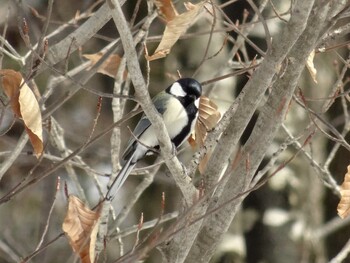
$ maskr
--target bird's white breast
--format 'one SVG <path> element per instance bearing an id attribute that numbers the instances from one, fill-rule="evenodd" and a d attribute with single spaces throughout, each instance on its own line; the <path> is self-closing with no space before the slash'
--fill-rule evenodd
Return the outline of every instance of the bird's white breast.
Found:
<path id="1" fill-rule="evenodd" d="M 171 139 L 178 135 L 180 133 L 184 126 L 186 126 L 188 122 L 188 118 L 187 113 L 185 109 L 182 105 L 181 102 L 176 99 L 170 99 L 166 107 L 167 109 L 163 114 L 163 119 L 169 135 Z M 149 147 L 153 147 L 158 145 L 158 140 L 152 124 L 139 138 L 142 144 L 146 145 Z M 144 148 L 143 146 L 139 148 Z M 146 148 L 143 150 L 146 151 Z"/>
<path id="2" fill-rule="evenodd" d="M 169 134 L 170 138 L 173 138 L 178 135 L 181 131 L 188 123 L 188 117 L 187 113 L 185 109 L 179 100 L 175 99 L 170 99 L 166 108 L 167 108 L 163 115 L 164 122 Z"/>

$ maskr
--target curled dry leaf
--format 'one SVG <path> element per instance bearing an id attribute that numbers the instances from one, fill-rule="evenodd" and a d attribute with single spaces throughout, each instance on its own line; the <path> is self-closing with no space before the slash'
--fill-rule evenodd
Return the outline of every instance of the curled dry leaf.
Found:
<path id="1" fill-rule="evenodd" d="M 69 197 L 68 210 L 63 223 L 62 228 L 69 240 L 71 246 L 74 252 L 79 254 L 80 258 L 83 263 L 87 263 L 94 262 L 94 251 L 93 251 L 97 233 L 98 229 L 97 223 L 100 215 L 100 206 L 96 212 L 91 210 L 77 197 L 70 195 Z"/>
<path id="2" fill-rule="evenodd" d="M 341 192 L 341 199 L 339 203 L 337 208 L 338 214 L 343 219 L 349 216 L 350 212 L 350 164 L 347 168 L 347 172 L 344 177 L 344 181 L 341 187 L 340 194 Z"/>
<path id="3" fill-rule="evenodd" d="M 97 71 L 98 72 L 102 74 L 106 75 L 110 77 L 115 78 L 120 64 L 121 59 L 119 55 L 115 54 L 113 54 L 108 57 L 102 64 Z M 103 53 L 99 52 L 98 53 L 92 54 L 84 54 L 83 56 L 92 62 L 92 65 L 96 64 L 103 55 Z M 125 69 L 123 77 L 125 80 L 127 76 L 127 72 Z"/>
<path id="4" fill-rule="evenodd" d="M 175 8 L 172 1 L 170 0 L 154 0 L 154 2 L 157 8 L 159 14 L 161 18 L 162 18 L 167 22 L 171 21 L 172 20 L 177 16 L 178 16 L 177 10 Z"/>
<path id="5" fill-rule="evenodd" d="M 316 77 L 317 71 L 314 65 L 314 61 L 315 51 L 314 49 L 310 54 L 307 59 L 306 65 L 311 76 L 314 82 L 317 83 L 317 79 Z"/>
<path id="6" fill-rule="evenodd" d="M 207 97 L 203 96 L 200 97 L 199 108 L 199 113 L 197 122 L 195 126 L 195 130 L 191 136 L 194 141 L 195 144 L 190 144 L 195 147 L 196 145 L 202 146 L 204 143 L 208 132 L 214 128 L 220 119 L 221 115 L 216 104 Z"/>
<path id="7" fill-rule="evenodd" d="M 162 39 L 156 50 L 153 55 L 149 56 L 146 55 L 146 59 L 150 61 L 165 57 L 168 53 L 169 54 L 172 47 L 177 41 L 187 30 L 195 21 L 198 17 L 201 12 L 200 12 L 203 8 L 205 2 L 204 1 L 194 5 L 189 5 L 190 9 L 184 13 L 174 17 L 172 20 L 167 23 Z"/>
<path id="8" fill-rule="evenodd" d="M 0 75 L 2 86 L 6 94 L 9 98 L 11 103 L 12 109 L 15 115 L 23 119 L 25 126 L 27 132 L 35 153 L 38 158 L 43 152 L 42 125 L 42 120 L 40 108 L 38 103 L 33 92 L 24 81 L 21 74 L 15 70 L 5 69 L 0 71 Z"/>
<path id="9" fill-rule="evenodd" d="M 3 89 L 5 93 L 8 97 L 10 100 L 11 106 L 13 111 L 17 118 L 21 116 L 20 110 L 20 106 L 18 102 L 19 98 L 19 89 L 22 81 L 22 77 L 20 73 L 16 71 L 7 69 L 3 69 L 5 70 L 0 70 L 0 76 Z"/>
<path id="10" fill-rule="evenodd" d="M 190 145 L 194 148 L 198 146 L 202 146 L 204 143 L 208 132 L 214 128 L 220 119 L 221 115 L 216 104 L 207 97 L 201 95 L 199 106 L 199 112 L 198 119 L 196 123 L 194 132 L 190 135 L 189 141 Z M 198 167 L 201 174 L 205 172 L 206 165 L 210 157 L 210 151 L 204 157 L 200 163 Z"/>

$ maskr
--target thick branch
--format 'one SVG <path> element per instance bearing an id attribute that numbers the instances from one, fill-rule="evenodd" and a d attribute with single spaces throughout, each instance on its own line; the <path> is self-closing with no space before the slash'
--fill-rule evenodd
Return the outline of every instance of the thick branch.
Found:
<path id="1" fill-rule="evenodd" d="M 288 65 L 285 73 L 282 78 L 278 79 L 273 86 L 271 94 L 258 119 L 251 136 L 242 151 L 242 155 L 238 165 L 228 182 L 222 185 L 222 193 L 215 202 L 210 203 L 208 212 L 217 207 L 223 206 L 217 211 L 208 216 L 194 246 L 187 260 L 188 263 L 195 258 L 201 262 L 207 262 L 213 254 L 218 243 L 228 228 L 236 212 L 245 197 L 241 197 L 226 205 L 223 204 L 239 193 L 248 189 L 249 183 L 252 179 L 261 161 L 265 154 L 282 122 L 290 100 L 296 86 L 301 73 L 304 68 L 305 59 L 314 47 L 327 14 L 328 6 L 319 8 L 315 7 L 308 20 L 308 26 L 288 55 Z M 299 22 L 304 24 L 309 12 L 304 13 L 304 20 Z M 299 9 L 299 14 L 307 9 Z M 288 43 L 290 39 L 283 39 Z M 276 41 L 273 46 L 278 46 Z M 292 19 L 296 11 L 293 11 Z M 250 164 L 247 169 L 247 162 Z M 296 7 L 301 6 L 296 3 Z"/>
<path id="2" fill-rule="evenodd" d="M 219 142 L 212 155 L 216 157 L 210 159 L 204 176 L 207 190 L 212 188 L 216 183 L 235 147 L 238 141 L 266 90 L 271 84 L 273 78 L 281 66 L 283 60 L 306 26 L 307 21 L 313 3 L 301 1 L 297 3 L 291 18 L 289 22 L 279 36 L 274 39 L 272 46 L 262 64 L 252 77 L 242 92 L 226 113 L 218 126 L 224 131 Z M 205 261 L 206 248 L 210 249 L 210 255 L 216 246 L 216 242 L 211 245 L 198 237 L 197 243 L 186 259 L 187 254 L 191 247 L 198 232 L 201 222 L 197 223 L 191 226 L 186 229 L 186 240 L 182 237 L 173 239 L 169 244 L 167 248 L 167 256 L 169 261 L 184 262 L 198 262 L 199 257 Z M 209 203 L 209 198 L 205 202 L 192 213 L 197 216 L 203 214 L 208 207 Z M 214 138 L 210 137 L 207 145 L 214 146 L 218 137 Z M 182 249 L 181 254 L 175 249 L 181 244 Z M 218 130 L 214 132 L 219 135 Z M 200 248 L 203 244 L 203 250 Z M 224 181 L 221 185 L 225 185 Z"/>
<path id="3" fill-rule="evenodd" d="M 99 31 L 111 18 L 111 14 L 108 7 L 106 3 L 100 7 L 98 11 L 84 23 L 68 36 L 50 48 L 47 57 L 47 61 L 50 65 L 54 65 L 66 58 L 69 55 L 68 52 L 73 52 L 81 46 L 83 45 Z"/>
<path id="4" fill-rule="evenodd" d="M 291 18 L 289 22 L 279 36 L 275 37 L 272 46 L 262 64 L 254 74 L 242 92 L 223 117 L 214 133 L 217 137 L 209 136 L 206 147 L 209 151 L 214 145 L 221 131 L 224 131 L 212 155 L 216 158 L 211 158 L 207 166 L 207 170 L 204 176 L 205 179 L 206 189 L 212 188 L 216 183 L 234 149 L 238 142 L 240 137 L 257 107 L 266 90 L 271 84 L 273 78 L 281 66 L 282 62 L 306 26 L 307 20 L 312 7 L 312 2 L 299 1 L 302 3 L 297 3 Z M 181 233 L 168 244 L 167 249 L 167 258 L 170 262 L 174 261 L 179 262 L 198 262 L 200 258 L 204 262 L 210 258 L 205 259 L 206 251 L 208 247 L 210 256 L 217 243 L 213 242 L 213 246 L 205 241 L 198 237 L 197 242 L 186 259 L 190 249 L 199 230 L 200 222 L 186 228 L 186 233 Z M 209 204 L 209 200 L 215 200 L 215 197 L 205 201 L 202 205 L 195 209 L 193 215 L 198 216 L 204 214 Z M 176 248 L 181 244 L 182 249 L 181 254 Z M 225 185 L 224 181 L 221 185 Z M 186 239 L 182 235 L 186 235 Z"/>

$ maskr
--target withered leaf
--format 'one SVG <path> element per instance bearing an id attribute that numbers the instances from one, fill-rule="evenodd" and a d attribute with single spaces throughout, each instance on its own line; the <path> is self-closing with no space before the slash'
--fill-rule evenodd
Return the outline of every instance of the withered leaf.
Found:
<path id="1" fill-rule="evenodd" d="M 207 97 L 201 96 L 199 104 L 199 112 L 198 119 L 196 123 L 194 132 L 190 135 L 189 141 L 190 145 L 194 148 L 198 146 L 203 146 L 207 136 L 207 133 L 213 129 L 221 118 L 221 115 L 216 104 Z M 205 170 L 206 166 L 212 152 L 208 152 L 204 157 L 200 163 L 198 167 L 201 174 L 203 174 Z"/>
<path id="2" fill-rule="evenodd" d="M 104 61 L 97 71 L 99 73 L 106 75 L 110 77 L 115 78 L 120 64 L 121 58 L 120 56 L 116 54 L 112 54 Z M 84 54 L 83 56 L 92 62 L 92 65 L 96 64 L 103 55 L 102 51 L 94 54 Z M 123 74 L 124 79 L 125 79 L 127 75 L 127 71 L 125 70 Z"/>
<path id="3" fill-rule="evenodd" d="M 203 8 L 205 2 L 201 2 L 195 5 L 187 5 L 191 8 L 189 10 L 175 17 L 170 21 L 167 24 L 161 41 L 153 55 L 149 56 L 146 55 L 146 59 L 150 61 L 158 59 L 164 57 L 171 52 L 169 51 L 177 41 L 187 30 L 195 21 L 198 17 L 201 12 L 200 12 Z"/>
<path id="4" fill-rule="evenodd" d="M 20 108 L 19 101 L 18 103 L 19 97 L 19 88 L 21 84 L 22 80 L 22 77 L 20 73 L 16 71 L 7 69 L 2 69 L 4 70 L 0 70 L 0 76 L 3 89 L 5 93 L 8 97 L 10 100 L 12 109 L 16 117 L 21 117 Z"/>
<path id="5" fill-rule="evenodd" d="M 195 139 L 195 144 L 201 146 L 203 145 L 206 138 L 208 132 L 214 128 L 220 119 L 221 115 L 216 104 L 209 99 L 208 97 L 202 96 L 201 96 L 199 104 L 199 112 L 198 119 L 196 123 L 194 133 L 192 134 L 192 138 Z"/>
<path id="6" fill-rule="evenodd" d="M 349 216 L 350 212 L 350 164 L 347 168 L 347 172 L 344 177 L 344 181 L 341 187 L 340 194 L 341 192 L 341 199 L 339 203 L 337 208 L 338 214 L 343 219 Z"/>
<path id="7" fill-rule="evenodd" d="M 155 0 L 154 2 L 158 10 L 159 15 L 167 22 L 168 22 L 172 20 L 177 16 L 178 16 L 177 10 L 176 10 L 172 1 L 170 0 Z"/>
<path id="8" fill-rule="evenodd" d="M 24 81 L 21 74 L 19 72 L 9 69 L 0 70 L 0 75 L 2 86 L 7 96 L 9 97 L 14 114 L 18 117 L 23 119 L 25 126 L 27 132 L 35 153 L 38 158 L 43 152 L 42 123 L 42 118 L 40 108 L 34 94 L 27 84 Z"/>
<path id="9" fill-rule="evenodd" d="M 62 228 L 68 238 L 73 251 L 79 255 L 83 263 L 89 263 L 94 262 L 94 258 L 91 258 L 91 255 L 93 255 L 93 251 L 90 251 L 90 247 L 94 248 L 94 244 L 91 245 L 91 240 L 96 240 L 95 236 L 96 234 L 96 224 L 98 221 L 100 215 L 99 210 L 95 211 L 90 210 L 78 197 L 71 195 L 69 197 L 68 209 L 63 223 Z"/>

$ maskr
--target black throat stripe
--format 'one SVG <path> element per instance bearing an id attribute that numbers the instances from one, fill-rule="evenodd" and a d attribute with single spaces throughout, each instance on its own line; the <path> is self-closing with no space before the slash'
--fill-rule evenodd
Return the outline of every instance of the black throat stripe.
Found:
<path id="1" fill-rule="evenodd" d="M 183 143 L 188 137 L 190 135 L 191 129 L 192 124 L 196 117 L 198 109 L 197 108 L 194 104 L 193 102 L 186 107 L 186 111 L 188 115 L 188 122 L 186 126 L 184 126 L 180 133 L 177 136 L 171 139 L 176 148 L 177 147 Z"/>

